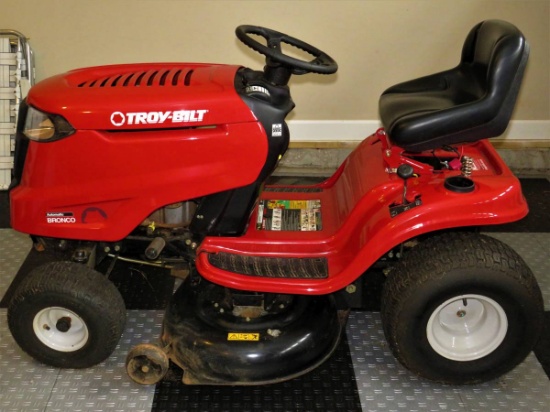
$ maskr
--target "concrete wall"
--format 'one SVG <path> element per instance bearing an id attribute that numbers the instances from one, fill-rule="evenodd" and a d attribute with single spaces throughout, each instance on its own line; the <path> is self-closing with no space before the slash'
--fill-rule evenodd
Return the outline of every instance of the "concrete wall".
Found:
<path id="1" fill-rule="evenodd" d="M 376 120 L 378 95 L 387 87 L 397 82 L 454 66 L 458 61 L 463 41 L 468 30 L 479 21 L 490 18 L 504 19 L 516 24 L 525 34 L 531 45 L 531 56 L 514 119 L 550 121 L 550 0 L 410 0 L 318 1 L 300 0 L 291 1 L 175 0 L 2 0 L 0 4 L 0 28 L 12 28 L 27 35 L 36 54 L 37 78 L 41 79 L 56 73 L 83 66 L 145 61 L 192 61 L 240 64 L 255 68 L 263 67 L 262 58 L 242 45 L 234 36 L 234 28 L 240 24 L 262 25 L 282 31 L 311 43 L 326 51 L 338 61 L 340 68 L 335 76 L 306 75 L 292 78 L 292 88 L 297 107 L 291 118 L 295 120 Z"/>

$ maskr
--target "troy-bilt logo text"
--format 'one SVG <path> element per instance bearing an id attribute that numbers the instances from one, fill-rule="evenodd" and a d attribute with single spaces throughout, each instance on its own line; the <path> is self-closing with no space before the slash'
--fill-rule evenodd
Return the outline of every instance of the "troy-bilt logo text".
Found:
<path id="1" fill-rule="evenodd" d="M 186 123 L 203 122 L 205 114 L 208 113 L 208 110 L 180 110 L 178 111 L 168 111 L 136 112 L 131 112 L 123 113 L 119 111 L 111 113 L 110 122 L 115 126 L 118 127 L 125 125 L 145 125 L 171 123 L 173 124 L 182 123 Z"/>

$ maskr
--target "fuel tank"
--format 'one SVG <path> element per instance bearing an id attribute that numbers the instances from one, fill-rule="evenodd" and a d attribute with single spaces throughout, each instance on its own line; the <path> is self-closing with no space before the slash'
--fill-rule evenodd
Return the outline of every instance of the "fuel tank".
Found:
<path id="1" fill-rule="evenodd" d="M 156 63 L 107 66 L 76 70 L 44 80 L 32 88 L 27 99 L 27 105 L 43 112 L 62 116 L 76 131 L 70 136 L 51 142 L 28 141 L 18 130 L 19 153 L 16 168 L 21 177 L 11 192 L 12 225 L 16 230 L 34 235 L 74 239 L 114 241 L 124 238 L 152 212 L 163 206 L 247 185 L 255 181 L 266 161 L 269 144 L 264 128 L 235 89 L 239 66 L 199 64 L 168 64 Z"/>

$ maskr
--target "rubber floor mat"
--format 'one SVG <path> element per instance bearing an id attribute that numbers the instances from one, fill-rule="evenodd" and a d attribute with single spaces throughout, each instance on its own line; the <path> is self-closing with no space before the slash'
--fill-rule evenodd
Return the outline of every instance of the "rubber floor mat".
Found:
<path id="1" fill-rule="evenodd" d="M 534 179 L 520 179 L 523 193 L 529 206 L 529 214 L 524 218 L 516 222 L 502 225 L 488 226 L 483 226 L 482 231 L 487 232 L 535 232 L 539 233 L 546 232 L 550 232 L 550 180 L 543 178 L 538 178 Z"/>
<path id="2" fill-rule="evenodd" d="M 157 384 L 152 408 L 153 412 L 168 411 L 203 412 L 217 411 L 224 412 L 273 412 L 300 411 L 347 412 L 362 411 L 355 378 L 347 337 L 343 334 L 342 339 L 335 352 L 326 362 L 316 369 L 298 378 L 281 383 L 259 386 L 186 386 L 181 383 L 182 372 L 179 368 L 173 367 L 163 381 Z"/>

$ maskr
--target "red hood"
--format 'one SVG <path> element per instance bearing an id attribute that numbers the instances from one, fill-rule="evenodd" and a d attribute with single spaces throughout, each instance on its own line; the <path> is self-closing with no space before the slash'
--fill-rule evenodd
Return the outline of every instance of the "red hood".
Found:
<path id="1" fill-rule="evenodd" d="M 28 96 L 28 103 L 36 108 L 49 113 L 62 115 L 75 129 L 85 129 L 108 130 L 170 128 L 246 122 L 255 120 L 254 116 L 235 91 L 234 82 L 236 72 L 240 66 L 204 64 L 150 63 L 148 64 L 133 64 L 93 67 L 75 70 L 43 80 L 31 89 Z"/>

